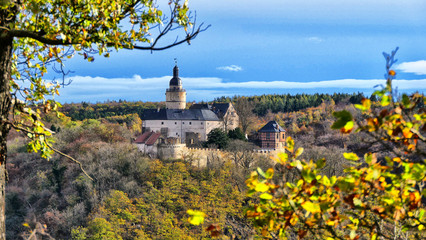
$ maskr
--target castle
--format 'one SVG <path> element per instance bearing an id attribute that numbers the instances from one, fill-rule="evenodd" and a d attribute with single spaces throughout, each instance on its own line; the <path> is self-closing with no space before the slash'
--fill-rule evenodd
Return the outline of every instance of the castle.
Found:
<path id="1" fill-rule="evenodd" d="M 148 109 L 143 112 L 142 117 L 142 127 L 143 133 L 135 141 L 141 151 L 148 153 L 158 154 L 158 144 L 168 144 L 176 147 L 180 145 L 195 146 L 202 142 L 207 141 L 208 133 L 215 128 L 219 128 L 225 131 L 234 130 L 239 124 L 239 119 L 235 109 L 231 103 L 194 104 L 188 109 L 186 109 L 186 92 L 182 85 L 182 81 L 179 76 L 179 69 L 176 65 L 173 69 L 173 76 L 169 83 L 169 88 L 166 89 L 166 109 Z"/>

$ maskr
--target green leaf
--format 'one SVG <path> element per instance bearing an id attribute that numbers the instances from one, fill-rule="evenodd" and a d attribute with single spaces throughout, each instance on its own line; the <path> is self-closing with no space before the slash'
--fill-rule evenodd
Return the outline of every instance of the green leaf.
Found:
<path id="1" fill-rule="evenodd" d="M 410 108 L 411 106 L 411 102 L 409 98 L 406 94 L 403 94 L 402 99 L 402 103 L 405 108 Z"/>
<path id="2" fill-rule="evenodd" d="M 372 164 L 376 163 L 377 160 L 375 154 L 370 153 L 366 153 L 364 156 L 364 158 L 365 162 L 371 165 Z"/>
<path id="3" fill-rule="evenodd" d="M 344 127 L 348 122 L 352 121 L 353 118 L 350 112 L 346 110 L 342 110 L 344 111 L 334 112 L 333 115 L 336 119 L 337 117 L 337 119 L 333 124 L 331 127 L 333 129 L 340 129 Z"/>
<path id="4" fill-rule="evenodd" d="M 314 179 L 315 181 L 316 177 L 315 174 L 311 171 L 309 170 L 311 169 L 303 169 L 301 173 L 303 178 L 307 181 L 305 182 L 311 183 Z"/>
<path id="5" fill-rule="evenodd" d="M 326 159 L 324 158 L 320 158 L 322 159 L 317 160 L 315 164 L 316 164 L 316 168 L 318 169 L 322 169 L 325 165 L 326 163 Z"/>
<path id="6" fill-rule="evenodd" d="M 421 209 L 419 213 L 419 219 L 422 220 L 425 213 L 425 209 Z"/>
<path id="7" fill-rule="evenodd" d="M 351 161 L 358 161 L 359 159 L 359 157 L 354 153 L 345 153 L 347 152 L 343 153 L 344 158 Z"/>

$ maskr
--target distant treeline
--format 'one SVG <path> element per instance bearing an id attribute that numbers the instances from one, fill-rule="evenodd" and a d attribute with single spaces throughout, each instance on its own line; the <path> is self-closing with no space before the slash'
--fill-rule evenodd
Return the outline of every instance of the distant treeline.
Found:
<path id="1" fill-rule="evenodd" d="M 280 95 L 274 94 L 246 97 L 253 105 L 254 113 L 259 116 L 264 116 L 269 111 L 274 113 L 283 112 L 292 112 L 311 107 L 316 107 L 320 105 L 323 101 L 333 101 L 337 104 L 343 101 L 349 102 L 354 104 L 356 103 L 360 103 L 364 97 L 363 93 L 357 93 L 349 94 L 345 93 L 323 94 L 315 93 L 317 94 L 295 94 L 297 95 L 284 94 Z M 220 102 L 236 102 L 242 96 L 235 96 L 233 97 L 223 97 L 217 98 L 213 101 Z"/>
<path id="2" fill-rule="evenodd" d="M 66 115 L 72 118 L 72 120 L 96 119 L 103 118 L 109 118 L 115 116 L 119 116 L 133 114 L 135 113 L 142 117 L 143 110 L 146 109 L 165 108 L 165 102 L 143 102 L 139 101 L 135 102 L 119 101 L 110 101 L 102 103 L 89 103 L 83 102 L 81 103 L 63 104 L 61 111 Z"/>
<path id="3" fill-rule="evenodd" d="M 241 96 L 215 98 L 213 102 L 236 102 L 241 98 L 247 98 L 249 102 L 253 104 L 253 112 L 259 116 L 264 116 L 269 111 L 274 113 L 283 112 L 292 112 L 311 107 L 317 107 L 324 101 L 334 101 L 336 104 L 340 102 L 345 101 L 352 103 L 359 103 L 364 96 L 363 93 L 358 93 L 348 94 L 344 93 L 324 94 L 315 93 L 317 94 L 298 94 L 294 95 L 286 94 L 280 95 L 272 94 L 266 95 L 245 97 Z M 74 120 L 95 119 L 126 115 L 135 113 L 142 117 L 143 110 L 146 109 L 165 108 L 165 102 L 144 102 L 111 101 L 107 102 L 94 104 L 84 102 L 76 104 L 64 104 L 61 111 Z"/>

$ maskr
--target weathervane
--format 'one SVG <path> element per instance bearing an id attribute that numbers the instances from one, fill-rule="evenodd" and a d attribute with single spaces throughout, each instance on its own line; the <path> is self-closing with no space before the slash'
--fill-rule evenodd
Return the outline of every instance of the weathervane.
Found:
<path id="1" fill-rule="evenodd" d="M 174 58 L 175 64 L 177 67 L 177 58 Z"/>

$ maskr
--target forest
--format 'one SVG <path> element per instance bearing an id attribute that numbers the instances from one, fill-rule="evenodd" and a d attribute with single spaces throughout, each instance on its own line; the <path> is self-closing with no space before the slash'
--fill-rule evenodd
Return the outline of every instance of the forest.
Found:
<path id="1" fill-rule="evenodd" d="M 256 215 L 253 211 L 258 211 L 268 197 L 278 193 L 271 187 L 266 191 L 252 185 L 259 173 L 279 185 L 282 180 L 286 184 L 300 184 L 299 173 L 290 164 L 283 168 L 275 161 L 250 155 L 231 155 L 228 160 L 212 156 L 213 161 L 203 169 L 191 165 L 191 159 L 162 161 L 149 158 L 138 151 L 131 141 L 141 132 L 139 115 L 130 111 L 131 105 L 137 110 L 140 103 L 123 102 L 111 104 L 110 108 L 100 107 L 108 104 L 81 104 L 64 105 L 64 109 L 74 109 L 80 107 L 79 116 L 84 120 L 72 119 L 72 115 L 59 118 L 53 114 L 43 115 L 46 126 L 57 131 L 53 136 L 55 145 L 61 152 L 78 160 L 84 170 L 64 156 L 56 155 L 48 162 L 36 153 L 27 153 L 27 139 L 20 132 L 12 132 L 8 140 L 9 158 L 7 165 L 9 176 L 6 199 L 7 239 L 25 239 L 33 235 L 46 238 L 65 239 L 203 239 L 218 238 L 223 239 L 278 238 L 280 217 L 270 218 L 277 215 Z M 368 119 L 366 113 L 359 110 L 369 102 L 371 108 L 382 109 L 381 102 L 364 98 L 357 104 L 352 104 L 357 95 L 348 95 L 344 98 L 322 100 L 320 104 L 295 111 L 274 113 L 272 104 L 265 115 L 255 114 L 256 105 L 251 105 L 250 130 L 258 129 L 269 120 L 275 120 L 286 129 L 289 139 L 287 151 L 290 156 L 294 149 L 305 149 L 296 156 L 318 163 L 327 158 L 327 164 L 309 174 L 321 174 L 331 179 L 345 175 L 351 162 L 343 157 L 348 152 L 361 156 L 374 152 L 376 161 L 385 161 L 389 152 L 388 146 L 375 141 L 369 131 L 346 134 L 342 131 L 334 130 L 338 112 L 347 112 L 356 120 Z M 317 232 L 306 232 L 307 227 L 312 227 L 307 219 L 304 226 L 294 223 L 284 236 L 293 239 L 300 237 L 315 240 Z M 225 147 L 228 151 L 242 152 L 254 146 L 239 139 L 231 139 Z M 405 239 L 409 236 L 423 236 L 420 226 L 403 230 L 402 220 L 397 239 Z M 282 97 L 293 98 L 286 95 L 267 95 L 259 97 L 244 98 L 253 101 L 261 99 L 258 105 Z M 393 235 L 394 225 L 381 222 L 381 236 Z M 204 228 L 194 225 L 198 221 L 187 221 L 201 213 Z M 90 119 L 82 116 L 99 116 L 94 109 L 108 113 L 104 118 Z M 425 151 L 424 142 L 419 141 L 416 150 Z M 348 236 L 352 233 L 342 228 L 338 234 Z M 414 110 L 422 109 L 424 103 L 420 100 Z M 294 99 L 318 98 L 299 95 Z M 254 189 L 269 195 L 255 195 Z M 409 159 L 420 154 L 412 151 Z M 301 190 L 313 191 L 304 186 Z M 261 211 L 273 211 L 268 207 Z M 234 98 L 237 107 L 239 98 Z M 112 109 L 121 109 L 112 114 Z"/>
<path id="2" fill-rule="evenodd" d="M 240 131 L 223 133 L 223 139 L 230 138 L 220 146 L 231 154 L 221 158 L 212 151 L 207 166 L 201 168 L 193 165 L 193 156 L 185 155 L 184 159 L 155 160 L 139 152 L 133 141 L 141 132 L 141 115 L 146 108 L 163 108 L 165 103 L 131 102 L 116 102 L 69 104 L 62 105 L 55 100 L 61 86 L 70 85 L 72 70 L 65 68 L 65 62 L 75 56 L 89 64 L 101 57 L 109 58 L 111 52 L 131 50 L 161 51 L 183 44 L 188 44 L 211 26 L 197 21 L 186 0 L 169 0 L 165 7 L 156 1 L 120 0 L 105 1 L 7 0 L 0 2 L 0 210 L 0 239 L 153 239 L 345 239 L 426 239 L 426 121 L 425 96 L 418 93 L 396 94 L 392 81 L 395 77 L 396 49 L 389 54 L 383 53 L 386 63 L 385 80 L 369 98 L 359 94 L 287 94 L 223 97 L 213 101 L 233 102 L 240 117 Z M 388 25 L 376 24 L 379 28 L 370 28 L 366 31 L 385 38 L 373 38 L 369 35 L 353 37 L 341 31 L 336 34 L 341 38 L 344 48 L 328 45 L 333 50 L 321 55 L 313 49 L 304 54 L 317 62 L 305 62 L 315 79 L 324 79 L 314 74 L 320 71 L 336 71 L 341 68 L 333 64 L 313 65 L 328 58 L 337 60 L 347 66 L 345 76 L 375 67 L 368 65 L 353 65 L 364 60 L 359 47 L 348 45 L 355 42 L 365 49 L 379 49 L 385 44 L 398 44 L 389 40 L 397 36 L 388 34 L 406 28 L 404 34 L 415 39 L 422 35 L 409 35 L 410 30 L 422 27 L 402 24 L 405 17 L 396 16 L 390 8 L 380 8 Z M 252 143 L 240 137 L 252 133 L 269 120 L 275 120 L 287 130 L 285 150 L 270 159 L 251 154 Z M 296 51 L 309 50 L 308 43 L 338 43 L 311 36 L 304 42 L 290 37 L 304 47 Z M 219 32 L 220 41 L 207 37 L 211 43 L 234 40 L 242 31 L 231 30 L 232 38 Z M 353 26 L 361 18 L 357 16 L 348 22 L 352 33 L 365 32 Z M 251 49 L 241 49 L 248 53 L 255 46 L 275 46 L 261 37 L 262 44 L 247 44 Z M 410 39 L 404 43 L 419 53 L 423 50 Z M 312 15 L 315 31 L 326 28 Z M 291 48 L 285 39 L 276 39 L 277 44 Z M 273 10 L 267 5 L 265 18 L 271 19 Z M 357 8 L 350 7 L 342 15 L 349 17 Z M 304 5 L 299 15 L 305 20 L 308 12 Z M 249 29 L 261 33 L 255 24 L 248 22 Z M 291 56 L 274 49 L 280 59 Z M 215 69 L 225 69 L 244 70 L 237 65 Z M 309 70 L 295 63 L 292 68 L 300 71 Z M 376 14 L 370 14 L 371 8 L 362 12 L 365 18 Z M 273 55 L 259 55 L 255 59 L 265 60 Z M 383 22 L 378 18 L 366 18 L 367 22 Z M 231 17 L 222 26 L 231 26 L 233 21 Z M 288 22 L 291 16 L 278 12 Z M 137 62 L 149 67 L 150 61 Z M 293 59 L 303 62 L 298 53 Z M 220 5 L 219 12 L 226 13 L 225 8 Z M 213 48 L 221 58 L 227 57 Z M 185 51 L 185 55 L 192 56 L 194 52 Z M 238 9 L 228 11 L 234 16 Z M 378 43 L 374 47 L 365 41 Z M 254 23 L 263 24 L 258 17 Z M 219 46 L 235 56 L 234 52 Z M 380 28 L 387 29 L 385 36 Z"/>
<path id="3" fill-rule="evenodd" d="M 269 112 L 275 113 L 282 112 L 280 113 L 294 112 L 299 110 L 318 106 L 324 102 L 333 101 L 336 103 L 343 101 L 349 102 L 355 104 L 360 103 L 364 97 L 363 93 L 358 93 L 348 94 L 344 93 L 324 94 L 320 94 L 298 94 L 294 95 L 286 94 L 281 95 L 275 94 L 248 97 L 240 96 L 215 98 L 214 100 L 207 103 L 220 102 L 231 102 L 235 103 L 244 98 L 254 107 L 253 112 L 259 116 L 264 116 Z M 145 109 L 150 109 L 165 108 L 165 102 L 144 102 L 140 101 L 134 102 L 120 100 L 118 101 L 110 101 L 102 103 L 88 103 L 84 102 L 80 103 L 75 103 L 63 104 L 60 110 L 73 120 L 95 119 L 126 115 L 135 113 L 142 117 L 143 111 Z M 375 96 L 372 94 L 372 100 L 375 101 Z M 187 105 L 191 106 L 192 102 Z"/>

